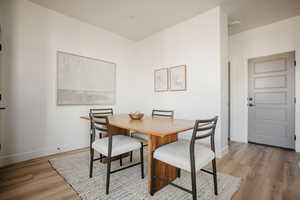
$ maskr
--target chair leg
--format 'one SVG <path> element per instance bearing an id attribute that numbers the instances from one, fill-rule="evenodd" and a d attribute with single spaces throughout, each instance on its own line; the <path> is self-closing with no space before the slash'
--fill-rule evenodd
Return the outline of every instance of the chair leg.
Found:
<path id="1" fill-rule="evenodd" d="M 193 200 L 197 200 L 197 191 L 196 187 L 197 189 L 196 182 L 196 176 L 195 169 L 192 169 L 191 172 L 191 176 L 192 188 L 192 192 Z"/>
<path id="2" fill-rule="evenodd" d="M 155 178 L 154 180 L 155 172 L 155 160 L 152 155 L 151 170 L 151 180 L 150 191 L 150 195 L 153 196 L 155 192 L 154 183 Z"/>
<path id="3" fill-rule="evenodd" d="M 92 146 L 93 140 L 93 136 L 94 135 L 90 134 L 90 147 L 89 145 L 90 151 L 90 156 L 92 151 L 93 150 Z"/>
<path id="4" fill-rule="evenodd" d="M 130 154 L 130 162 L 132 162 L 133 156 L 133 151 L 131 151 Z"/>
<path id="5" fill-rule="evenodd" d="M 90 153 L 90 172 L 89 177 L 92 178 L 93 170 L 93 166 L 94 154 L 94 150 L 95 149 L 91 148 Z"/>
<path id="6" fill-rule="evenodd" d="M 144 179 L 144 159 L 143 150 L 143 146 L 141 142 L 140 154 L 141 166 L 141 178 Z"/>
<path id="7" fill-rule="evenodd" d="M 106 182 L 106 193 L 108 196 L 109 192 L 110 178 L 110 173 L 111 175 L 110 171 L 111 167 L 111 158 L 109 155 L 107 158 L 107 167 Z"/>
<path id="8" fill-rule="evenodd" d="M 214 159 L 212 160 L 213 172 L 214 186 L 214 191 L 215 195 L 218 195 L 218 191 L 217 180 L 217 174 L 216 163 L 216 159 Z"/>
<path id="9" fill-rule="evenodd" d="M 120 166 L 122 166 L 123 165 L 122 160 L 122 153 L 119 157 L 120 162 Z"/>
<path id="10" fill-rule="evenodd" d="M 100 152 L 100 161 L 102 164 L 103 158 L 103 156 Z M 100 139 L 102 139 L 102 133 L 100 133 L 99 136 Z"/>
<path id="11" fill-rule="evenodd" d="M 192 190 L 193 200 L 197 200 L 197 187 L 196 174 L 195 163 L 193 163 L 191 167 L 191 174 L 192 186 Z"/>

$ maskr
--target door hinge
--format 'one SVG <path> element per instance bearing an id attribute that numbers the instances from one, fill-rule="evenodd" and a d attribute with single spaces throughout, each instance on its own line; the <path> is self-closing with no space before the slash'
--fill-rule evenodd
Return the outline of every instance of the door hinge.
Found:
<path id="1" fill-rule="evenodd" d="M 294 102 L 296 105 L 296 97 L 294 97 Z"/>
<path id="2" fill-rule="evenodd" d="M 296 135 L 294 135 L 294 139 L 296 142 Z"/>
<path id="3" fill-rule="evenodd" d="M 294 62 L 294 66 L 296 67 L 296 59 Z"/>
<path id="4" fill-rule="evenodd" d="M 2 50 L 2 44 L 0 42 L 0 53 Z"/>

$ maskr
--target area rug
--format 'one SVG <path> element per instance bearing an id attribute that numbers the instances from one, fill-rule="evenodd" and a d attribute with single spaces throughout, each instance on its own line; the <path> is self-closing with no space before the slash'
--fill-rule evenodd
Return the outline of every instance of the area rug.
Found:
<path id="1" fill-rule="evenodd" d="M 111 174 L 110 195 L 105 195 L 106 165 L 99 162 L 94 162 L 93 178 L 89 178 L 89 152 L 82 152 L 79 153 L 49 160 L 49 161 L 52 166 L 73 188 L 77 193 L 81 199 L 86 200 L 188 200 L 192 199 L 192 195 L 169 185 L 159 191 L 153 196 L 150 195 L 147 190 L 147 177 L 141 180 L 140 170 L 140 166 L 136 166 L 113 174 Z M 201 172 L 197 172 L 197 192 L 198 200 L 230 200 L 233 195 L 239 188 L 241 182 L 241 178 L 218 173 L 218 185 L 219 195 L 214 196 L 213 181 L 212 175 Z M 190 189 L 191 185 L 190 173 L 186 172 L 182 170 L 181 174 L 181 178 L 178 178 L 173 182 Z M 119 168 L 119 162 L 117 161 L 112 162 L 112 170 Z M 139 152 L 134 152 L 134 158 L 133 162 L 137 162 L 139 159 Z M 130 164 L 128 158 L 123 159 L 124 166 Z M 147 164 L 145 167 L 145 174 L 147 174 Z"/>

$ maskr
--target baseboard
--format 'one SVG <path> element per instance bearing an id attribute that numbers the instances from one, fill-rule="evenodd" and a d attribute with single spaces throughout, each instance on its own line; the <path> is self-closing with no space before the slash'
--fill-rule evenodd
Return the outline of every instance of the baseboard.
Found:
<path id="1" fill-rule="evenodd" d="M 295 149 L 294 149 L 283 147 L 271 145 L 260 143 L 259 143 L 248 141 L 249 144 L 252 144 L 264 146 L 268 147 L 277 148 L 290 151 L 295 151 Z"/>
<path id="2" fill-rule="evenodd" d="M 230 140 L 234 142 L 244 143 L 248 143 L 248 140 L 247 139 L 243 140 L 245 139 L 231 137 Z"/>
<path id="3" fill-rule="evenodd" d="M 87 147 L 87 145 L 67 145 L 62 148 L 58 149 L 56 148 L 58 147 L 53 147 L 42 149 L 35 150 L 35 151 L 20 153 L 13 154 L 0 156 L 0 167 L 3 167 L 12 164 L 38 158 L 64 152 L 70 151 Z"/>

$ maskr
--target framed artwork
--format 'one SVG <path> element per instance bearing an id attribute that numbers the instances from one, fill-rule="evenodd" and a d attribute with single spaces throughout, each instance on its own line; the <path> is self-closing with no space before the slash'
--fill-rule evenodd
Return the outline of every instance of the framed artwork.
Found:
<path id="1" fill-rule="evenodd" d="M 169 70 L 169 90 L 172 91 L 183 91 L 187 90 L 186 75 L 186 65 L 182 65 L 180 66 L 170 67 Z"/>
<path id="2" fill-rule="evenodd" d="M 158 69 L 154 71 L 154 84 L 155 92 L 159 92 L 168 91 L 168 69 L 166 68 L 160 68 L 162 69 Z"/>
<path id="3" fill-rule="evenodd" d="M 57 54 L 57 105 L 114 105 L 116 100 L 116 64 L 114 63 L 98 59 L 86 57 L 74 54 L 58 51 Z"/>

